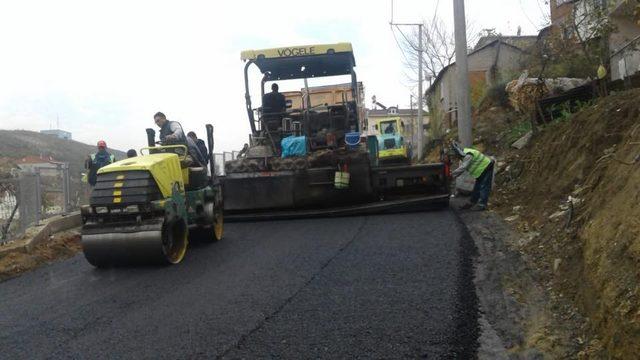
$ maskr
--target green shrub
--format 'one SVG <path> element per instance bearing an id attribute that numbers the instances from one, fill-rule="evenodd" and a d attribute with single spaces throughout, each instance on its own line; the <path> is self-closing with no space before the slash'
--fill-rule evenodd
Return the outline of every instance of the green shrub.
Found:
<path id="1" fill-rule="evenodd" d="M 552 114 L 560 114 L 553 117 L 553 122 L 564 122 L 568 120 L 576 113 L 589 106 L 593 105 L 593 100 L 585 101 L 581 101 L 577 100 L 579 101 L 573 102 L 569 101 L 559 104 L 551 106 L 551 110 Z"/>
<path id="2" fill-rule="evenodd" d="M 532 130 L 531 123 L 530 121 L 524 121 L 517 123 L 512 127 L 508 129 L 506 134 L 504 137 L 504 142 L 508 145 L 513 143 L 519 139 L 527 133 Z"/>

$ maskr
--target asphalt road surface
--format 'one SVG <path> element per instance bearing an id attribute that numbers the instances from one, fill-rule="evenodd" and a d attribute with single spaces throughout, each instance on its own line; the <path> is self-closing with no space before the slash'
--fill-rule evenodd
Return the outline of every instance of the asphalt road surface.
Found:
<path id="1" fill-rule="evenodd" d="M 472 243 L 450 211 L 328 219 L 227 224 L 225 238 L 215 245 L 193 245 L 180 265 L 168 267 L 125 268 L 98 270 L 90 266 L 81 255 L 0 283 L 0 358 L 241 358 L 473 358 L 477 347 L 477 304 L 471 275 Z"/>

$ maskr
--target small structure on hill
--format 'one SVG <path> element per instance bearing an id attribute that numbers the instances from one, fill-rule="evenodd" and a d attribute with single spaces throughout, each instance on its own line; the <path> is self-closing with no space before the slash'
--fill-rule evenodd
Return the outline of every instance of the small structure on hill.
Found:
<path id="1" fill-rule="evenodd" d="M 55 136 L 61 139 L 68 140 L 72 140 L 72 133 L 70 132 L 59 129 L 51 129 L 47 130 L 40 130 L 40 133 Z"/>

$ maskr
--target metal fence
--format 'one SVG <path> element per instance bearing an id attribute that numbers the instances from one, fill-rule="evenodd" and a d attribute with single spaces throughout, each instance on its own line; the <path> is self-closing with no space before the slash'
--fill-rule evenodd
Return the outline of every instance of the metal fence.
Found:
<path id="1" fill-rule="evenodd" d="M 43 219 L 53 216 L 70 212 L 78 208 L 88 194 L 83 188 L 82 184 L 71 184 L 68 164 L 62 162 L 54 167 L 40 168 L 34 168 L 26 172 L 21 172 L 17 178 L 0 179 L 0 244 L 21 237 L 29 227 L 36 225 Z"/>
<path id="2" fill-rule="evenodd" d="M 224 175 L 225 171 L 224 170 L 224 157 L 222 153 L 214 153 L 213 155 L 215 174 L 219 176 L 220 176 Z"/>
<path id="3" fill-rule="evenodd" d="M 213 154 L 214 158 L 214 166 L 216 175 L 220 176 L 224 176 L 226 174 L 224 165 L 227 161 L 231 161 L 237 159 L 239 151 L 234 151 L 230 152 L 215 153 Z"/>

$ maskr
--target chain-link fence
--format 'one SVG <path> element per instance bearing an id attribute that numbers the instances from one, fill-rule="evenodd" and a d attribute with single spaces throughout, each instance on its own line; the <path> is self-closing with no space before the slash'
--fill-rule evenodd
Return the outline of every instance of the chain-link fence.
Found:
<path id="1" fill-rule="evenodd" d="M 40 197 L 40 174 L 21 174 L 19 178 L 7 179 L 0 180 L 0 243 L 14 239 L 22 235 L 29 226 L 35 225 L 39 222 L 41 214 Z"/>
<path id="2" fill-rule="evenodd" d="M 64 214 L 77 209 L 87 195 L 81 184 L 72 184 L 70 180 L 68 163 L 61 163 L 54 166 L 43 168 L 37 167 L 21 172 L 18 178 L 0 179 L 0 243 L 13 240 L 23 235 L 28 227 L 36 225 L 43 219 L 60 214 Z"/>
<path id="3" fill-rule="evenodd" d="M 0 182 L 0 219 L 1 223 L 0 232 L 0 241 L 3 241 L 11 231 L 13 233 L 15 230 L 15 225 L 18 224 L 12 220 L 19 219 L 18 209 L 19 203 L 17 189 L 19 189 L 18 180 L 16 179 L 2 179 Z M 13 225 L 12 229 L 9 227 Z"/>

